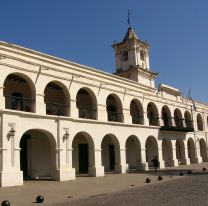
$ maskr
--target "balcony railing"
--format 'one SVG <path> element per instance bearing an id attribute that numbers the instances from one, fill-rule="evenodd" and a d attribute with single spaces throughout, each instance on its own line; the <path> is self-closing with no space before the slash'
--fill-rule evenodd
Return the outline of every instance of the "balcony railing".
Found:
<path id="1" fill-rule="evenodd" d="M 135 115 L 131 115 L 132 117 L 132 124 L 143 124 L 143 116 Z"/>
<path id="2" fill-rule="evenodd" d="M 170 117 L 170 118 L 167 118 L 169 119 L 164 121 L 163 119 L 164 125 L 160 127 L 162 128 L 159 130 L 164 131 L 171 131 L 188 132 L 193 132 L 194 130 L 193 125 L 193 121 L 191 120 L 179 119 L 175 119 Z M 169 124 L 172 123 L 173 125 Z"/>
<path id="3" fill-rule="evenodd" d="M 6 95 L 5 98 L 5 105 L 6 109 L 16 110 L 21 111 L 30 112 L 34 112 L 35 102 L 35 100 L 33 100 L 25 98 L 12 96 Z"/>
<path id="4" fill-rule="evenodd" d="M 123 113 L 120 113 L 108 111 L 108 121 L 117 122 L 122 122 Z"/>
<path id="5" fill-rule="evenodd" d="M 50 115 L 65 116 L 69 116 L 67 115 L 68 111 L 69 105 L 62 104 L 56 103 L 47 102 L 46 105 L 46 114 Z"/>
<path id="6" fill-rule="evenodd" d="M 93 120 L 97 119 L 97 110 L 90 109 L 84 108 L 79 108 L 79 118 L 90 119 L 95 119 Z"/>
<path id="7" fill-rule="evenodd" d="M 149 125 L 154 126 L 159 126 L 159 118 L 148 118 L 149 120 Z"/>
<path id="8" fill-rule="evenodd" d="M 199 131 L 203 131 L 203 124 L 201 123 L 197 123 L 197 127 Z"/>

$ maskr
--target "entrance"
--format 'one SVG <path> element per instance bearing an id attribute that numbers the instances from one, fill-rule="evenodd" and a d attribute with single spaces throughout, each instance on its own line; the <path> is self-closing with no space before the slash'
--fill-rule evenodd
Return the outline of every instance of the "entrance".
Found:
<path id="1" fill-rule="evenodd" d="M 114 145 L 109 145 L 109 156 L 110 166 L 110 170 L 114 170 L 115 160 L 115 150 Z"/>
<path id="2" fill-rule="evenodd" d="M 26 178 L 28 177 L 28 157 L 27 159 L 28 155 L 28 140 L 30 139 L 30 135 L 28 135 L 24 134 L 20 142 L 20 146 L 21 150 L 20 151 L 20 168 L 22 172 L 23 170 L 23 177 Z"/>
<path id="3" fill-rule="evenodd" d="M 89 160 L 88 151 L 88 144 L 79 144 L 79 173 L 88 173 L 88 164 Z"/>

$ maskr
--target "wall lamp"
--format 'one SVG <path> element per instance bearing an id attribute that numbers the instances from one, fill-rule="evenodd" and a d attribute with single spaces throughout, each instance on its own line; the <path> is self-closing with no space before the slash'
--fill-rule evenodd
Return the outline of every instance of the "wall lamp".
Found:
<path id="1" fill-rule="evenodd" d="M 9 131 L 7 136 L 8 138 L 8 140 L 13 137 L 15 136 L 15 132 L 16 132 L 12 126 L 10 130 L 11 131 Z"/>
<path id="2" fill-rule="evenodd" d="M 67 140 L 69 138 L 69 134 L 67 130 L 66 129 L 64 136 L 63 135 L 63 140 Z"/>

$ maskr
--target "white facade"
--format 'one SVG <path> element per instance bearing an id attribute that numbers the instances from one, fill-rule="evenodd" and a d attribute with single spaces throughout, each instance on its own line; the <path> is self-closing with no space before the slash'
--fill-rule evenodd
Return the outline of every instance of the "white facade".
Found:
<path id="1" fill-rule="evenodd" d="M 147 170 L 155 155 L 159 158 L 161 168 L 168 166 L 175 166 L 179 164 L 189 164 L 208 160 L 207 151 L 207 131 L 208 105 L 196 102 L 193 108 L 193 102 L 182 96 L 179 90 L 163 84 L 158 89 L 153 85 L 157 74 L 150 70 L 148 52 L 142 54 L 143 68 L 138 60 L 138 54 L 133 55 L 128 49 L 125 50 L 125 45 L 129 40 L 127 31 L 127 38 L 119 45 L 127 52 L 128 60 L 123 69 L 120 58 L 116 52 L 117 68 L 120 64 L 121 69 L 117 75 L 110 74 L 91 68 L 24 48 L 4 42 L 0 42 L 0 113 L 1 117 L 0 158 L 0 187 L 22 185 L 24 178 L 48 178 L 61 181 L 71 180 L 75 179 L 77 174 L 87 173 L 91 176 L 104 176 L 106 171 L 114 171 L 120 173 L 126 173 L 129 169 Z M 142 42 L 135 36 L 134 42 L 131 46 L 136 47 L 133 51 L 141 51 Z M 118 47 L 114 45 L 116 51 Z"/>

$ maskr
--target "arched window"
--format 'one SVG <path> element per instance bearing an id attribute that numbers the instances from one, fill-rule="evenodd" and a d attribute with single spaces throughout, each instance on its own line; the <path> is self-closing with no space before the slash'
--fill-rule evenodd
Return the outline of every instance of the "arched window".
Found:
<path id="1" fill-rule="evenodd" d="M 151 102 L 151 103 L 148 104 L 147 109 L 147 116 L 149 120 L 149 125 L 158 126 L 159 126 L 159 123 L 158 112 L 157 108 L 155 104 Z"/>
<path id="2" fill-rule="evenodd" d="M 167 106 L 163 106 L 162 110 L 162 114 L 163 126 L 165 127 L 172 126 L 172 122 L 171 115 L 169 108 Z"/>
<path id="3" fill-rule="evenodd" d="M 135 124 L 143 124 L 143 109 L 141 104 L 137 99 L 136 101 L 135 99 L 131 101 L 130 106 L 130 113 L 132 117 L 132 123 Z"/>
<path id="4" fill-rule="evenodd" d="M 175 126 L 178 127 L 183 127 L 183 121 L 181 111 L 179 109 L 175 109 L 174 114 L 174 118 Z"/>
<path id="5" fill-rule="evenodd" d="M 199 114 L 197 116 L 197 126 L 199 131 L 203 131 L 203 121 L 202 116 L 203 115 Z"/>
<path id="6" fill-rule="evenodd" d="M 128 61 L 128 51 L 126 49 L 122 54 L 122 60 L 124 61 Z"/>

